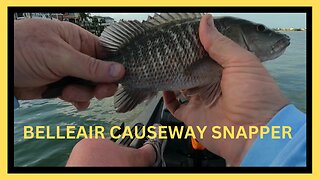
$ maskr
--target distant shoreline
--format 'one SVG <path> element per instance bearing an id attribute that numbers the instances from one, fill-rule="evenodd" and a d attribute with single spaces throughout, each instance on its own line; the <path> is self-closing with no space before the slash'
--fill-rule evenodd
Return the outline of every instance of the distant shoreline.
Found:
<path id="1" fill-rule="evenodd" d="M 273 30 L 281 32 L 285 32 L 298 31 L 298 32 L 301 31 L 306 31 L 306 28 L 274 28 Z"/>

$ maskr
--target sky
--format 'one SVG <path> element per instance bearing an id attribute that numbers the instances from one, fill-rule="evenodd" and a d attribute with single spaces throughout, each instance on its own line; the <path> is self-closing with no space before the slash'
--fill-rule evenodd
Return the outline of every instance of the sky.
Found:
<path id="1" fill-rule="evenodd" d="M 304 13 L 214 13 L 214 15 L 219 16 L 233 16 L 245 19 L 259 23 L 261 23 L 271 28 L 286 28 L 290 27 L 297 28 L 305 28 L 306 26 L 306 14 Z M 113 18 L 117 21 L 121 19 L 127 20 L 132 19 L 140 20 L 141 21 L 147 19 L 148 15 L 152 15 L 155 13 L 91 13 L 91 15 L 93 15 L 108 16 Z"/>

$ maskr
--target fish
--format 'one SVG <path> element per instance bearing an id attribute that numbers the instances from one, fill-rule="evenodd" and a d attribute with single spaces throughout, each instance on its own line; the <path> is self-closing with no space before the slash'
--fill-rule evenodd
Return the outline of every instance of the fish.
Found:
<path id="1" fill-rule="evenodd" d="M 114 106 L 117 113 L 124 113 L 133 110 L 136 106 L 144 101 L 153 97 L 160 91 L 182 91 L 185 96 L 190 97 L 197 95 L 201 98 L 204 103 L 209 106 L 215 103 L 221 94 L 221 90 L 220 83 L 222 75 L 223 67 L 210 57 L 200 42 L 199 33 L 199 28 L 200 20 L 204 13 L 155 13 L 154 17 L 149 16 L 148 19 L 141 22 L 137 20 L 122 20 L 112 25 L 105 28 L 100 37 L 101 44 L 105 49 L 109 58 L 124 65 L 126 72 L 124 78 L 119 82 L 120 86 L 114 97 Z M 258 57 L 261 62 L 275 59 L 282 55 L 290 44 L 290 36 L 273 30 L 262 24 L 253 22 L 247 20 L 229 16 L 217 17 L 213 20 L 218 31 Z M 76 82 L 80 82 L 72 77 L 68 77 L 65 83 Z M 93 86 L 92 82 L 83 81 L 85 84 Z"/>

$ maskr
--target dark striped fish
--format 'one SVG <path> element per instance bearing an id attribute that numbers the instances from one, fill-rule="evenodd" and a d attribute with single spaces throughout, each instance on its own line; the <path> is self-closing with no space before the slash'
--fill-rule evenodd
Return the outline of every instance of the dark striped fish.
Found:
<path id="1" fill-rule="evenodd" d="M 120 83 L 121 85 L 114 98 L 114 104 L 117 112 L 126 112 L 131 110 L 143 101 L 155 95 L 159 91 L 174 91 L 187 90 L 185 95 L 190 96 L 199 95 L 204 102 L 209 105 L 214 103 L 221 93 L 220 84 L 222 72 L 222 67 L 209 57 L 200 42 L 198 33 L 201 13 L 162 13 L 148 18 L 148 20 L 141 22 L 136 20 L 130 21 L 121 21 L 105 29 L 101 36 L 101 41 L 103 45 L 108 53 L 108 58 L 123 64 L 126 69 L 126 74 L 124 78 Z M 244 48 L 253 53 L 262 61 L 270 60 L 279 57 L 290 43 L 290 39 L 287 35 L 276 32 L 262 25 L 245 20 L 232 17 L 221 17 L 214 20 L 215 25 L 220 32 L 237 43 Z"/>

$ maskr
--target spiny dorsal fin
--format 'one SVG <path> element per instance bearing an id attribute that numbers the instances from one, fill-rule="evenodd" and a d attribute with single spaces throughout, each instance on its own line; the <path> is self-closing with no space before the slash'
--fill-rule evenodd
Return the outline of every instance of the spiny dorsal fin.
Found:
<path id="1" fill-rule="evenodd" d="M 136 20 L 124 21 L 123 20 L 119 22 L 112 24 L 112 25 L 105 28 L 100 37 L 101 42 L 104 47 L 106 47 L 109 52 L 115 52 L 117 51 L 126 44 L 130 42 L 130 40 L 143 33 L 150 28 L 147 27 L 147 26 Z"/>
<path id="2" fill-rule="evenodd" d="M 122 47 L 128 43 L 134 38 L 143 33 L 151 28 L 161 25 L 176 21 L 200 18 L 205 13 L 164 13 L 158 14 L 156 13 L 153 17 L 149 16 L 147 20 L 142 22 L 136 21 L 138 20 L 121 21 L 105 28 L 100 37 L 102 45 L 106 48 L 108 52 L 116 52 Z"/>
<path id="3" fill-rule="evenodd" d="M 176 21 L 201 18 L 205 13 L 160 13 L 162 14 L 155 13 L 155 14 L 153 17 L 149 16 L 147 20 L 142 22 L 145 25 L 149 27 L 153 27 L 169 23 L 175 21 Z"/>

